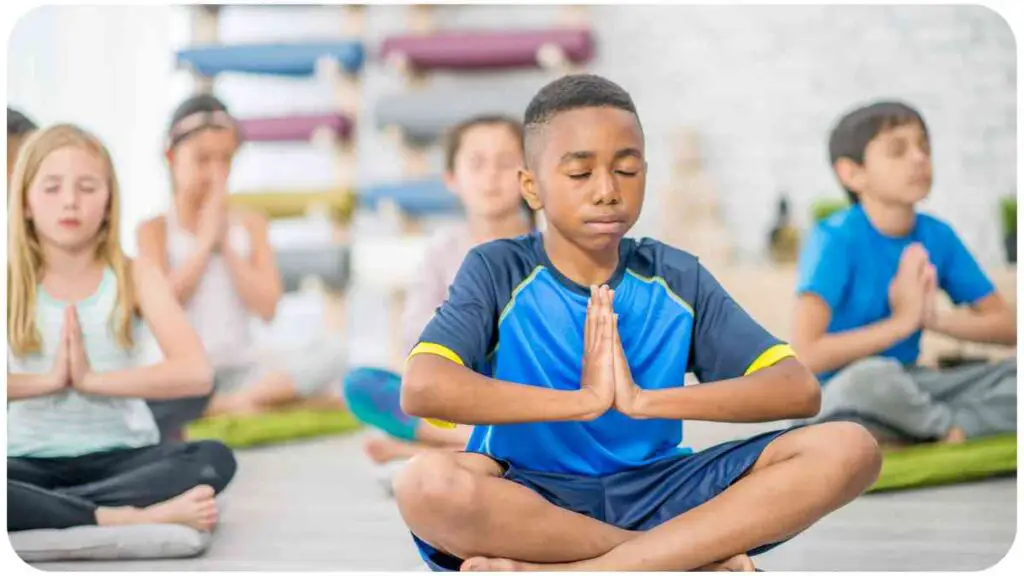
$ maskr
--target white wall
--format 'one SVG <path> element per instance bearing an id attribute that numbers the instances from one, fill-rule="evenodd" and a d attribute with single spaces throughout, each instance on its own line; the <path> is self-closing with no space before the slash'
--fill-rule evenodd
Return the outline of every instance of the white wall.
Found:
<path id="1" fill-rule="evenodd" d="M 182 9 L 166 6 L 43 6 L 26 13 L 14 26 L 8 44 L 8 106 L 20 109 L 41 125 L 70 121 L 94 132 L 110 149 L 122 188 L 124 212 L 123 240 L 127 250 L 134 253 L 134 227 L 142 218 L 164 207 L 169 199 L 165 165 L 162 158 L 162 136 L 171 110 L 192 88 L 187 75 L 173 73 L 173 48 L 189 43 L 190 33 L 187 14 Z"/>

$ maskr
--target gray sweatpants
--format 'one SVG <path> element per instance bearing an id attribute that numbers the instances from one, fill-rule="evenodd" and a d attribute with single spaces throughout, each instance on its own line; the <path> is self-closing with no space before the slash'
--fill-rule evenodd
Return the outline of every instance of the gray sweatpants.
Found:
<path id="1" fill-rule="evenodd" d="M 981 363 L 940 370 L 902 365 L 897 360 L 872 356 L 844 368 L 823 387 L 821 412 L 811 422 L 846 420 L 861 423 L 884 441 L 900 442 L 927 441 L 942 438 L 954 425 L 964 430 L 968 438 L 1017 431 L 1016 358 L 994 363 Z"/>

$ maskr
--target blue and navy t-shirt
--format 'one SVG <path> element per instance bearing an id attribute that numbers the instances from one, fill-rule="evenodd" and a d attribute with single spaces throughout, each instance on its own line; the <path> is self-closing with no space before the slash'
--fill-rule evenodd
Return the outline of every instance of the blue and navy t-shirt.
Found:
<path id="1" fill-rule="evenodd" d="M 813 293 L 822 298 L 832 311 L 827 333 L 838 333 L 872 324 L 891 315 L 888 294 L 889 286 L 897 271 L 903 250 L 914 241 L 922 244 L 937 272 L 938 285 L 956 305 L 975 303 L 994 292 L 994 286 L 951 227 L 946 223 L 930 215 L 919 213 L 912 230 L 907 236 L 893 237 L 884 235 L 874 228 L 861 206 L 855 205 L 825 219 L 814 228 L 804 245 L 799 262 L 798 294 Z M 909 365 L 915 363 L 919 357 L 921 335 L 919 331 L 879 354 Z M 834 375 L 833 371 L 817 375 L 822 382 Z"/>
<path id="2" fill-rule="evenodd" d="M 450 289 L 448 300 L 440 307 L 410 354 L 435 353 L 490 377 L 521 384 L 561 390 L 579 390 L 583 351 L 583 331 L 590 290 L 561 275 L 546 256 L 540 233 L 480 245 L 468 254 Z M 641 389 L 660 389 L 683 386 L 686 372 L 692 372 L 703 382 L 735 378 L 772 364 L 792 354 L 790 347 L 771 335 L 738 306 L 694 256 L 653 240 L 624 239 L 620 243 L 619 266 L 608 283 L 615 291 L 613 309 L 619 316 L 619 335 L 634 379 Z M 599 476 L 640 466 L 681 453 L 682 427 L 678 420 L 631 419 L 613 409 L 593 421 L 512 424 L 476 427 L 466 450 L 487 454 L 528 470 Z"/>

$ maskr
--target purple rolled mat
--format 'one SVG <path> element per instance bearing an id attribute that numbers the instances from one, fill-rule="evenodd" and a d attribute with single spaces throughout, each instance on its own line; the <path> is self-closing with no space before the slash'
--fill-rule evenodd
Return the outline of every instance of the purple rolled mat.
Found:
<path id="1" fill-rule="evenodd" d="M 594 54 L 594 44 L 590 31 L 585 29 L 553 29 L 536 31 L 447 32 L 431 35 L 411 35 L 390 37 L 381 44 L 380 57 L 385 60 L 394 55 L 402 55 L 412 67 L 423 70 L 449 69 L 459 70 L 538 67 L 538 51 L 545 45 L 557 46 L 570 62 L 579 63 L 589 60 Z"/>
<path id="2" fill-rule="evenodd" d="M 346 116 L 339 114 L 319 114 L 315 115 L 298 115 L 283 117 L 253 118 L 239 120 L 246 140 L 253 141 L 309 141 L 317 129 L 324 128 L 331 130 L 339 139 L 347 139 L 352 132 L 352 121 Z"/>

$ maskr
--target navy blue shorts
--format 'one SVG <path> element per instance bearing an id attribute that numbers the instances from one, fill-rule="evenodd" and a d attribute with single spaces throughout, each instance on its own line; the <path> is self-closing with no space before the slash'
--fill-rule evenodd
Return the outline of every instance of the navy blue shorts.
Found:
<path id="1" fill-rule="evenodd" d="M 506 469 L 504 478 L 533 490 L 554 505 L 579 513 L 627 530 L 648 530 L 684 513 L 714 498 L 743 476 L 758 459 L 767 445 L 777 437 L 796 428 L 765 433 L 746 439 L 724 443 L 696 453 L 683 454 L 658 461 L 641 468 L 622 471 L 603 477 L 588 477 L 568 474 L 528 471 L 503 463 Z M 433 571 L 457 571 L 464 560 L 434 549 L 413 534 L 413 538 L 425 562 Z M 783 542 L 775 542 L 748 551 L 748 555 L 762 554 Z"/>

